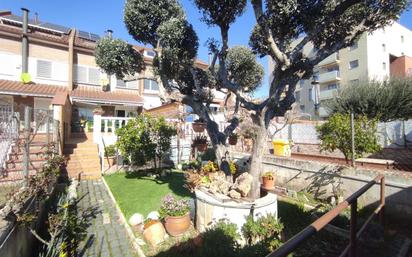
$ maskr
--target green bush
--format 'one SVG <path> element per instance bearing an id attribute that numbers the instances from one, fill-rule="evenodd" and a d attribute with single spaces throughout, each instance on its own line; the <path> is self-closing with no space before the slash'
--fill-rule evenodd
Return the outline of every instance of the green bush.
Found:
<path id="1" fill-rule="evenodd" d="M 337 149 L 341 151 L 345 157 L 346 161 L 352 158 L 351 133 L 350 114 L 343 114 L 337 113 L 329 117 L 328 121 L 316 128 L 319 138 L 321 141 L 321 151 L 328 151 L 332 152 Z M 365 116 L 361 115 L 354 119 L 355 142 L 355 158 L 360 158 L 366 153 L 374 153 L 382 149 L 378 143 L 377 130 L 377 118 L 369 119 Z"/>
<path id="2" fill-rule="evenodd" d="M 145 165 L 148 161 L 153 161 L 155 168 L 160 167 L 163 155 L 170 150 L 172 137 L 176 135 L 176 131 L 173 127 L 169 125 L 163 117 L 158 118 L 147 115 L 140 115 L 134 119 L 129 121 L 126 125 L 116 131 L 116 135 L 118 136 L 118 140 L 116 144 L 122 155 L 130 158 L 131 162 L 136 165 Z"/>
<path id="3" fill-rule="evenodd" d="M 112 157 L 116 155 L 116 149 L 115 145 L 108 145 L 110 146 L 106 146 L 105 149 L 104 156 L 107 157 Z"/>
<path id="4" fill-rule="evenodd" d="M 241 231 L 243 236 L 248 244 L 249 245 L 254 245 L 258 243 L 264 244 L 269 252 L 273 251 L 279 247 L 281 243 L 280 238 L 281 233 L 283 229 L 283 224 L 277 219 L 275 215 L 268 214 L 260 217 L 255 220 L 251 215 L 247 217 L 246 222 L 242 227 Z"/>
<path id="5" fill-rule="evenodd" d="M 212 162 L 216 161 L 216 157 L 215 150 L 212 148 L 208 148 L 203 154 L 199 154 L 202 161 L 212 161 Z"/>

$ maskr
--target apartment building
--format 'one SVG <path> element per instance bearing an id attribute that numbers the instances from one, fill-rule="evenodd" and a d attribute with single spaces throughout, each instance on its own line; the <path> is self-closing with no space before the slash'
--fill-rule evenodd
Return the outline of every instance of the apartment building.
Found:
<path id="1" fill-rule="evenodd" d="M 299 81 L 295 94 L 296 102 L 302 112 L 310 114 L 313 119 L 324 118 L 328 117 L 328 112 L 324 105 L 325 101 L 332 98 L 336 95 L 338 89 L 346 85 L 359 83 L 370 80 L 380 80 L 385 79 L 391 76 L 405 76 L 412 75 L 412 31 L 398 23 L 394 22 L 393 24 L 382 29 L 378 29 L 372 33 L 365 33 L 361 35 L 358 41 L 351 46 L 340 50 L 328 57 L 317 65 L 314 69 L 314 74 L 311 79 Z M 308 56 L 315 53 L 313 45 L 305 45 L 304 54 Z M 318 98 L 320 103 L 318 112 L 315 111 L 315 98 Z M 273 62 L 269 59 L 269 70 L 273 70 Z M 316 89 L 315 83 L 319 83 L 319 90 Z"/>

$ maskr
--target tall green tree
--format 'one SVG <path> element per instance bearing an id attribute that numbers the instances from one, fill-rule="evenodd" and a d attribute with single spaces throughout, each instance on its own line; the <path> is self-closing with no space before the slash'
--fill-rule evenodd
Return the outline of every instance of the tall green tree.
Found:
<path id="1" fill-rule="evenodd" d="M 327 102 L 327 108 L 329 108 L 332 113 L 353 113 L 356 115 L 364 115 L 371 119 L 377 118 L 381 121 L 386 122 L 396 120 L 406 120 L 412 118 L 412 78 L 393 78 L 386 81 L 374 81 L 362 83 L 358 85 L 351 85 L 345 86 L 340 90 L 335 98 Z"/>
<path id="2" fill-rule="evenodd" d="M 297 82 L 312 76 L 314 66 L 333 53 L 352 44 L 363 33 L 372 31 L 390 24 L 407 6 L 407 0 L 355 0 L 293 1 L 289 0 L 273 1 L 251 0 L 251 6 L 245 0 L 192 0 L 203 16 L 203 20 L 207 25 L 217 27 L 220 32 L 217 39 L 210 39 L 207 44 L 213 57 L 208 69 L 200 69 L 195 60 L 198 48 L 198 38 L 193 27 L 187 20 L 183 9 L 177 0 L 126 0 L 124 12 L 124 21 L 129 32 L 137 42 L 153 46 L 156 54 L 154 58 L 154 66 L 161 82 L 160 90 L 164 101 L 177 101 L 192 107 L 193 111 L 207 122 L 207 131 L 220 161 L 228 149 L 226 143 L 227 138 L 239 124 L 238 112 L 240 107 L 249 112 L 256 127 L 257 136 L 254 141 L 250 172 L 254 177 L 251 193 L 251 197 L 258 198 L 260 190 L 259 180 L 263 158 L 270 122 L 275 116 L 283 116 L 291 107 L 295 100 L 294 93 Z M 219 131 L 219 126 L 212 118 L 209 106 L 214 90 L 236 96 L 236 107 L 225 131 Z M 230 28 L 249 6 L 253 8 L 256 24 L 251 34 L 249 47 L 229 47 L 229 34 Z M 274 60 L 275 64 L 266 99 L 259 101 L 252 100 L 248 94 L 257 88 L 262 80 L 261 69 L 257 63 L 255 54 L 261 57 L 268 56 Z M 317 51 L 311 56 L 304 54 L 303 48 L 311 43 Z M 99 67 L 111 74 L 116 73 L 107 62 Z M 300 38 L 298 43 L 291 43 Z M 129 70 L 124 65 L 125 73 Z"/>

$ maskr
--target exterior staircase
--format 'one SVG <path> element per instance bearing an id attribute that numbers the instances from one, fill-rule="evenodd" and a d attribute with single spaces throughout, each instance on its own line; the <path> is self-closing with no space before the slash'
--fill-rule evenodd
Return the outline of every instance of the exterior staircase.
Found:
<path id="1" fill-rule="evenodd" d="M 98 151 L 98 145 L 93 142 L 93 133 L 72 133 L 70 140 L 66 141 L 64 148 L 64 155 L 67 159 L 67 164 L 66 168 L 68 176 L 71 178 L 79 178 L 79 175 L 83 179 L 97 179 L 101 177 L 101 168 L 99 156 Z"/>
<path id="2" fill-rule="evenodd" d="M 10 154 L 9 152 L 7 158 L 5 170 L 0 171 L 0 183 L 11 183 L 21 181 L 24 179 L 24 141 L 23 134 L 21 131 L 19 138 L 12 146 Z M 34 175 L 42 169 L 43 165 L 47 160 L 47 139 L 46 134 L 38 134 L 33 137 L 35 138 L 29 137 L 32 139 L 30 143 L 29 154 L 29 175 Z"/>

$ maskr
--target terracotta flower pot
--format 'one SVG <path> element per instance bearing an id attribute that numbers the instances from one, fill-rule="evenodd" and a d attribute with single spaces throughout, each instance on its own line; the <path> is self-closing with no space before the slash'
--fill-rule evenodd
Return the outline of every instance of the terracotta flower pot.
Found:
<path id="1" fill-rule="evenodd" d="M 164 241 L 165 234 L 165 230 L 161 222 L 154 222 L 156 223 L 150 225 L 149 227 L 145 228 L 143 232 L 143 236 L 146 242 L 151 245 L 154 246 L 155 246 Z"/>
<path id="2" fill-rule="evenodd" d="M 202 133 L 205 129 L 206 128 L 206 124 L 204 123 L 198 122 L 194 122 L 193 124 L 192 122 L 192 127 L 194 131 L 198 133 Z"/>
<path id="3" fill-rule="evenodd" d="M 173 217 L 175 216 L 169 216 L 165 218 L 165 226 L 167 233 L 171 235 L 172 236 L 178 236 L 184 233 L 189 229 L 191 221 L 190 220 L 190 216 L 188 212 L 186 215 Z"/>
<path id="4" fill-rule="evenodd" d="M 203 152 L 205 152 L 207 149 L 207 144 L 198 144 L 200 145 L 196 145 L 198 151 Z"/>
<path id="5" fill-rule="evenodd" d="M 234 136 L 229 136 L 228 141 L 230 145 L 236 145 L 238 140 L 238 138 Z"/>
<path id="6" fill-rule="evenodd" d="M 275 186 L 275 178 L 274 176 L 268 177 L 270 176 L 264 176 L 266 177 L 262 177 L 262 181 L 264 189 L 265 188 L 274 188 Z"/>

